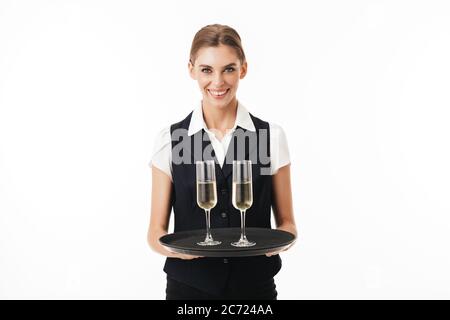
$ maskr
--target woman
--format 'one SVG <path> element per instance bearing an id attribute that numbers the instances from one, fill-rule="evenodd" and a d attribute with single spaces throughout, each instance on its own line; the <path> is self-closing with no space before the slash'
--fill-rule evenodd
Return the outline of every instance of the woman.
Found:
<path id="1" fill-rule="evenodd" d="M 212 159 L 216 160 L 216 174 L 218 194 L 218 202 L 211 212 L 211 228 L 240 226 L 240 212 L 232 207 L 231 201 L 232 165 L 226 159 L 235 157 L 229 145 L 238 130 L 255 134 L 269 153 L 270 162 L 263 163 L 259 157 L 254 165 L 261 170 L 253 170 L 254 200 L 252 207 L 247 210 L 246 226 L 270 228 L 270 215 L 273 208 L 277 228 L 297 235 L 292 204 L 290 177 L 290 162 L 286 139 L 283 131 L 279 126 L 263 121 L 249 113 L 236 97 L 239 81 L 246 76 L 247 65 L 239 34 L 229 26 L 215 24 L 206 26 L 197 32 L 193 40 L 188 65 L 190 76 L 198 82 L 203 98 L 201 102 L 185 119 L 162 130 L 157 137 L 150 165 L 152 169 L 152 195 L 151 216 L 148 234 L 148 243 L 153 250 L 167 257 L 164 270 L 167 274 L 166 299 L 276 299 L 277 293 L 273 276 L 281 269 L 281 259 L 277 253 L 254 257 L 222 258 L 199 257 L 171 252 L 159 244 L 158 239 L 168 233 L 169 216 L 173 206 L 175 232 L 186 230 L 205 228 L 204 211 L 196 205 L 195 174 L 195 159 L 194 152 L 184 154 L 190 161 L 173 161 L 180 158 L 179 149 L 181 139 L 175 138 L 175 132 L 185 132 L 183 139 L 193 142 L 200 136 L 203 155 L 208 147 L 212 150 Z M 247 157 L 250 149 L 245 149 Z M 268 136 L 264 141 L 263 133 Z"/>

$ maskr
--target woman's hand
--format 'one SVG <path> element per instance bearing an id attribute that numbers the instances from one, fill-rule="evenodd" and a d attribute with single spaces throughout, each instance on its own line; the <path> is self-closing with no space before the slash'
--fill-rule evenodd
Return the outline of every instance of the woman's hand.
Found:
<path id="1" fill-rule="evenodd" d="M 159 243 L 159 238 L 167 234 L 167 233 L 171 208 L 170 196 L 171 196 L 173 186 L 169 177 L 162 171 L 156 167 L 152 167 L 152 201 L 150 222 L 147 235 L 147 240 L 150 247 L 156 252 L 168 257 L 179 258 L 185 260 L 189 260 L 199 258 L 198 256 L 176 253 L 172 251 L 168 248 L 163 246 Z"/>
<path id="2" fill-rule="evenodd" d="M 201 258 L 204 256 L 200 256 L 185 254 L 178 253 L 174 253 L 169 257 L 176 258 L 177 258 L 185 260 L 192 260 L 194 259 Z"/>
<path id="3" fill-rule="evenodd" d="M 173 258 L 177 258 L 185 260 L 190 260 L 200 258 L 204 257 L 203 256 L 199 256 L 187 254 L 177 253 L 172 250 L 171 249 L 171 248 L 163 246 L 163 247 L 167 252 L 171 253 L 166 256 Z"/>
<path id="4" fill-rule="evenodd" d="M 191 260 L 193 259 L 202 258 L 202 256 L 197 256 L 185 254 L 176 254 L 172 257 L 179 258 L 185 260 Z"/>
<path id="5" fill-rule="evenodd" d="M 270 257 L 278 254 L 287 250 L 293 246 L 295 242 L 292 243 L 286 247 L 280 250 L 277 250 L 277 251 L 265 254 L 268 257 Z"/>
<path id="6" fill-rule="evenodd" d="M 291 187 L 290 172 L 290 163 L 288 165 L 281 167 L 276 174 L 272 176 L 272 192 L 273 202 L 272 206 L 278 230 L 286 231 L 297 237 L 297 231 L 294 218 Z M 266 254 L 269 257 L 280 253 L 289 249 L 296 242 L 294 242 L 285 248 L 278 251 Z"/>
<path id="7" fill-rule="evenodd" d="M 295 224 L 291 223 L 285 223 L 287 224 L 278 227 L 277 230 L 280 230 L 288 232 L 292 234 L 296 237 L 297 237 L 297 233 L 296 229 Z M 284 248 L 270 253 L 267 253 L 266 256 L 268 257 L 279 254 L 280 253 L 286 251 L 292 247 L 295 244 L 296 240 L 293 241 L 293 242 Z"/>

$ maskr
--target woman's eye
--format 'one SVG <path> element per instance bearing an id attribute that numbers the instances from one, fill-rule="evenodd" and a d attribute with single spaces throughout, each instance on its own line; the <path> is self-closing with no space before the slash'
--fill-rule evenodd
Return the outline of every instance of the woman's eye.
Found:
<path id="1" fill-rule="evenodd" d="M 211 70 L 208 68 L 203 68 L 202 67 L 201 72 L 206 73 L 211 73 Z M 235 68 L 231 67 L 227 68 L 224 70 L 227 72 L 231 72 L 235 71 Z"/>

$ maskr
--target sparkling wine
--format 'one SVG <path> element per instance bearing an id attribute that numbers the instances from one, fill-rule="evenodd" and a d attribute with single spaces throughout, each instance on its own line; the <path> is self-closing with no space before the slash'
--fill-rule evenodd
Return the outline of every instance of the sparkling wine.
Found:
<path id="1" fill-rule="evenodd" d="M 232 194 L 232 202 L 234 207 L 239 210 L 245 210 L 251 207 L 253 202 L 252 191 L 252 183 L 253 182 L 249 181 L 244 183 L 239 183 L 233 182 L 232 189 L 233 187 Z"/>
<path id="2" fill-rule="evenodd" d="M 197 202 L 199 206 L 203 209 L 208 210 L 216 206 L 217 200 L 216 182 L 214 181 L 202 182 L 197 181 Z"/>

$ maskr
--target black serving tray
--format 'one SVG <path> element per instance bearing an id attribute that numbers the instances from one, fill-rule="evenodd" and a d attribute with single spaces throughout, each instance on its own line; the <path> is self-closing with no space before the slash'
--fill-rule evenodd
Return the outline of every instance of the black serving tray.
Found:
<path id="1" fill-rule="evenodd" d="M 235 242 L 239 240 L 240 236 L 240 228 L 218 228 L 216 229 L 211 229 L 211 234 L 214 239 L 223 242 L 219 245 L 213 246 L 201 246 L 196 243 L 205 240 L 206 229 L 191 230 L 173 233 L 162 236 L 159 240 L 159 242 L 173 252 L 208 257 L 238 257 L 262 255 L 280 250 L 286 248 L 295 241 L 295 236 L 288 232 L 274 229 L 260 228 L 246 228 L 246 235 L 248 240 L 257 243 L 253 247 L 233 247 L 230 242 Z"/>

